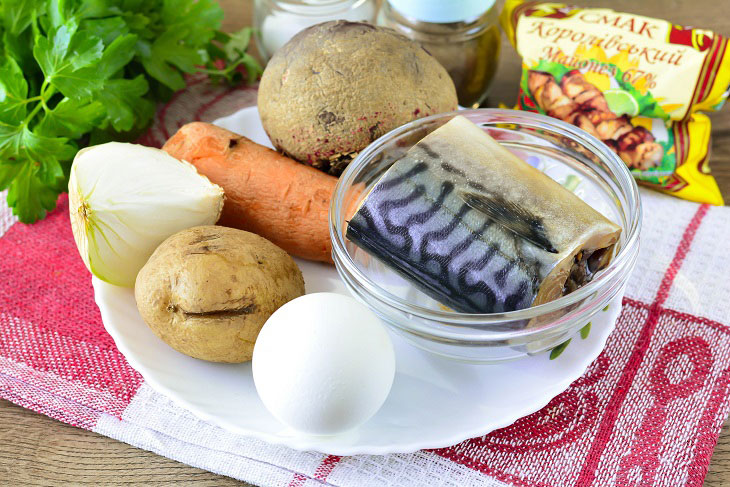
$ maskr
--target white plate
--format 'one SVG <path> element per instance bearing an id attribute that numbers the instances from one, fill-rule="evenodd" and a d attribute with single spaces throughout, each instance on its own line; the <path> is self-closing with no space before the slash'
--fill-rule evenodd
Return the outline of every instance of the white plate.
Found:
<path id="1" fill-rule="evenodd" d="M 310 450 L 339 455 L 404 453 L 426 448 L 446 447 L 508 425 L 520 418 L 540 409 L 577 379 L 600 353 L 620 311 L 621 296 L 617 296 L 606 311 L 594 316 L 590 335 L 586 340 L 574 339 L 559 358 L 551 361 L 547 354 L 498 365 L 469 365 L 444 359 L 418 349 L 392 333 L 397 359 L 397 371 L 392 390 L 383 407 L 373 418 L 354 431 L 330 437 L 303 436 L 288 430 L 269 414 L 259 399 L 252 380 L 250 364 L 231 365 L 211 363 L 191 358 L 177 352 L 158 339 L 143 322 L 137 310 L 132 290 L 113 286 L 93 278 L 95 296 L 105 326 L 128 361 L 152 387 L 201 418 L 232 432 L 301 450 Z M 303 273 L 308 292 L 330 291 L 349 294 L 332 266 L 297 260 Z M 260 123 L 256 107 L 240 111 L 215 123 L 270 146 Z"/>

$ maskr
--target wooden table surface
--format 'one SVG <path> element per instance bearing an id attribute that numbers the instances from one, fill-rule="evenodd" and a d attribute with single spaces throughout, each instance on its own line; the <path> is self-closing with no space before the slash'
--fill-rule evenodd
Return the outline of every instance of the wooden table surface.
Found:
<path id="1" fill-rule="evenodd" d="M 75 428 L 0 400 L 0 485 L 51 485 L 186 484 L 206 486 L 247 485 L 241 482 L 188 466 L 91 432 Z M 664 18 L 678 24 L 695 26 L 712 30 L 724 35 L 730 35 L 730 17 L 715 0 L 615 0 L 575 0 L 576 4 L 588 6 L 610 6 L 616 10 Z M 713 133 L 711 168 L 719 183 L 726 201 L 730 202 L 730 106 L 721 112 L 712 115 Z M 515 51 L 505 41 L 501 65 L 490 103 L 513 103 L 516 95 L 520 64 Z M 724 427 L 715 451 L 705 483 L 706 487 L 730 486 L 730 421 Z M 251 23 L 251 1 L 247 0 L 220 0 L 226 12 L 225 28 L 234 29 Z"/>

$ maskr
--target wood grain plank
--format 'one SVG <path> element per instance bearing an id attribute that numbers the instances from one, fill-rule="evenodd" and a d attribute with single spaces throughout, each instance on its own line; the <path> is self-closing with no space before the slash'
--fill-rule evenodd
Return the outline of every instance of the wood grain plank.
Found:
<path id="1" fill-rule="evenodd" d="M 7 485 L 165 485 L 228 486 L 249 486 L 249 484 L 183 464 L 92 432 L 73 427 L 17 406 L 0 399 L 0 485 Z"/>
<path id="2" fill-rule="evenodd" d="M 72 427 L 4 401 L 0 399 L 0 485 L 149 485 L 244 486 L 249 485 L 174 461 L 91 432 Z M 584 6 L 609 6 L 617 10 L 665 18 L 679 24 L 692 25 L 710 29 L 726 35 L 730 34 L 730 16 L 724 14 L 719 7 L 722 3 L 711 0 L 647 0 L 640 2 L 633 0 L 585 0 L 572 2 Z M 726 199 L 730 203 L 730 108 L 712 115 L 713 133 L 711 167 Z M 499 75 L 489 100 L 492 107 L 498 103 L 513 104 L 516 97 L 520 66 L 520 62 L 513 48 L 505 42 L 500 63 Z M 724 427 L 713 456 L 704 487 L 718 487 L 730 485 L 730 421 Z M 227 14 L 223 26 L 230 31 L 251 23 L 251 0 L 219 0 Z"/>

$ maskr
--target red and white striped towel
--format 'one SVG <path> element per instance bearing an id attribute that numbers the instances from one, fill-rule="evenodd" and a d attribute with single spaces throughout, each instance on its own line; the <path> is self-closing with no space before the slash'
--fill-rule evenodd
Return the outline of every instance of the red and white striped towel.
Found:
<path id="1" fill-rule="evenodd" d="M 701 206 L 645 191 L 642 248 L 637 267 L 630 281 L 619 322 L 604 351 L 582 378 L 540 411 L 494 433 L 444 449 L 397 455 L 340 457 L 301 452 L 228 433 L 197 418 L 153 391 L 127 363 L 105 331 L 93 299 L 90 277 L 77 253 L 69 227 L 67 197 L 60 197 L 59 208 L 34 226 L 16 223 L 0 196 L 0 344 L 0 397 L 73 425 L 89 429 L 189 464 L 265 486 L 371 486 L 375 485 L 522 486 L 701 486 L 717 439 L 730 407 L 730 251 L 730 208 Z M 196 119 L 212 120 L 255 102 L 256 90 L 247 87 L 226 92 L 194 77 L 189 88 L 160 110 L 155 125 L 142 142 L 158 146 L 183 123 Z"/>

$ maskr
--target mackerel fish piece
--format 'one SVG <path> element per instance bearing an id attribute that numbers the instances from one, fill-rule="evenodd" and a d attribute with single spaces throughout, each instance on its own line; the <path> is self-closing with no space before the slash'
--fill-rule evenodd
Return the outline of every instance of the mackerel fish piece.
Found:
<path id="1" fill-rule="evenodd" d="M 422 139 L 388 169 L 365 198 L 347 225 L 347 238 L 400 274 L 429 296 L 455 311 L 469 313 L 496 313 L 518 310 L 553 300 L 582 286 L 610 262 L 621 229 L 565 188 L 511 153 L 481 129 L 462 116 L 457 116 Z"/>

